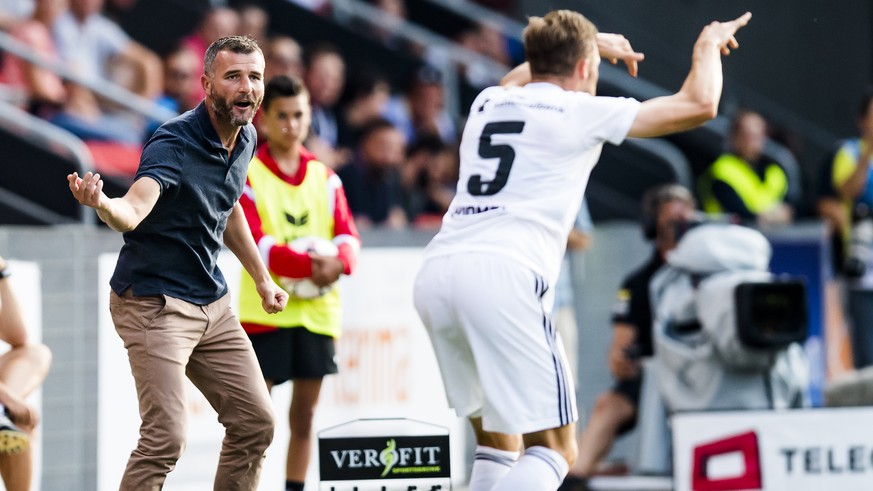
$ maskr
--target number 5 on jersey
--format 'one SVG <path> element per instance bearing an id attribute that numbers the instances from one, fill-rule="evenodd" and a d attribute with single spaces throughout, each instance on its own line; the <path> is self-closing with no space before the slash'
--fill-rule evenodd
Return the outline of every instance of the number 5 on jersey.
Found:
<path id="1" fill-rule="evenodd" d="M 507 183 L 509 174 L 515 158 L 515 151 L 509 144 L 492 145 L 491 140 L 492 135 L 499 134 L 517 134 L 521 133 L 525 124 L 523 121 L 505 121 L 501 122 L 492 122 L 485 125 L 481 134 L 478 152 L 479 156 L 486 159 L 499 158 L 498 166 L 493 181 L 483 181 L 480 174 L 471 176 L 467 184 L 467 189 L 470 194 L 476 196 L 493 195 L 500 191 Z"/>

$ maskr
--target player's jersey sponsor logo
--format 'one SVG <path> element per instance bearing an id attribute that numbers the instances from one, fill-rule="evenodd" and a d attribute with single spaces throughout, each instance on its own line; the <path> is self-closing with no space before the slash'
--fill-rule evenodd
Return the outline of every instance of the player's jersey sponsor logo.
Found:
<path id="1" fill-rule="evenodd" d="M 501 210 L 505 207 L 497 205 L 492 205 L 490 206 L 459 206 L 454 209 L 452 213 L 453 216 L 473 215 L 483 213 L 494 210 Z"/>

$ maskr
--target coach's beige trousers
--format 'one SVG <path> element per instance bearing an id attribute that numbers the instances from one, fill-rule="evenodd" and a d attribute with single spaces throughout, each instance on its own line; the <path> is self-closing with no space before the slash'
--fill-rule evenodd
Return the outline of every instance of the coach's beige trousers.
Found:
<path id="1" fill-rule="evenodd" d="M 120 487 L 124 491 L 159 490 L 184 449 L 187 430 L 186 377 L 201 391 L 218 414 L 218 419 L 226 430 L 214 483 L 215 491 L 256 490 L 265 451 L 273 437 L 274 419 L 270 397 L 250 343 L 229 305 L 229 294 L 211 304 L 200 306 L 167 296 L 133 297 L 128 290 L 122 297 L 111 292 L 110 307 L 113 321 L 127 351 L 137 390 L 141 420 L 140 439 L 128 462 Z"/>

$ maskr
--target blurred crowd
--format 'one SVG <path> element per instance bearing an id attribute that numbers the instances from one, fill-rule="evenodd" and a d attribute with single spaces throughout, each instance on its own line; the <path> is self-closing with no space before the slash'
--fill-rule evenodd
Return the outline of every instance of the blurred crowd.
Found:
<path id="1" fill-rule="evenodd" d="M 493 72 L 473 63 L 468 66 L 451 64 L 444 48 L 399 35 L 396 27 L 409 20 L 407 0 L 366 0 L 389 21 L 377 26 L 357 18 L 349 24 L 355 32 L 415 62 L 415 67 L 401 80 L 385 66 L 344 53 L 341 47 L 328 42 L 300 43 L 291 32 L 274 32 L 268 11 L 255 2 L 209 2 L 191 31 L 180 35 L 160 54 L 133 39 L 117 21 L 139 0 L 0 0 L 0 28 L 48 61 L 57 62 L 80 80 L 101 80 L 178 114 L 194 108 L 204 96 L 201 80 L 205 47 L 220 37 L 237 34 L 252 36 L 260 43 L 266 58 L 265 80 L 282 74 L 302 79 L 312 98 L 312 127 L 306 147 L 342 177 L 351 206 L 362 227 L 437 227 L 453 196 L 458 170 L 457 147 L 467 104 L 446 93 L 447 77 L 474 92 L 498 82 Z M 853 217 L 870 216 L 864 206 L 863 168 L 854 173 L 855 162 L 834 164 L 836 156 L 848 161 L 847 150 L 831 155 L 823 164 L 814 199 L 804 199 L 796 165 L 772 157 L 766 141 L 781 141 L 794 159 L 803 149 L 792 143 L 791 132 L 773 125 L 751 108 L 735 110 L 722 153 L 699 178 L 695 192 L 703 211 L 734 216 L 739 221 L 765 228 L 789 225 L 799 216 L 819 214 L 834 233 L 834 270 L 843 270 L 849 257 Z M 101 173 L 129 178 L 135 171 L 141 146 L 161 123 L 126 108 L 98 91 L 100 84 L 78 84 L 44 67 L 4 53 L 0 65 L 0 97 L 80 137 L 89 146 Z M 524 59 L 521 44 L 486 21 L 427 26 L 460 46 L 510 68 Z M 323 17 L 336 16 L 331 3 L 326 0 L 288 0 Z M 509 15 L 514 8 L 513 0 L 478 0 L 481 5 Z M 859 121 L 863 151 L 867 140 L 863 111 Z"/>
<path id="2" fill-rule="evenodd" d="M 457 147 L 467 105 L 446 93 L 447 76 L 474 92 L 498 82 L 493 72 L 475 64 L 466 66 L 449 63 L 445 48 L 399 36 L 396 27 L 409 20 L 407 0 L 366 0 L 389 21 L 377 26 L 359 19 L 351 21 L 353 31 L 415 62 L 415 67 L 400 80 L 372 61 L 353 58 L 331 42 L 300 43 L 291 32 L 274 32 L 268 11 L 254 2 L 209 2 L 191 31 L 180 35 L 160 54 L 133 39 L 118 22 L 139 0 L 0 0 L 0 28 L 38 55 L 67 69 L 77 81 L 101 80 L 178 114 L 196 106 L 204 96 L 201 80 L 205 47 L 220 37 L 237 34 L 248 35 L 259 41 L 266 58 L 265 80 L 282 74 L 302 79 L 312 98 L 312 128 L 306 147 L 343 178 L 352 208 L 362 225 L 395 228 L 437 226 L 454 193 L 458 166 Z M 790 225 L 797 216 L 819 214 L 834 232 L 834 268 L 840 271 L 848 260 L 853 216 L 870 216 L 857 196 L 865 197 L 863 168 L 854 173 L 854 163 L 842 163 L 834 170 L 836 153 L 822 163 L 815 199 L 804 199 L 797 167 L 773 157 L 765 142 L 782 141 L 789 157 L 802 151 L 784 128 L 774 127 L 762 114 L 750 109 L 735 110 L 722 153 L 699 178 L 695 193 L 704 212 L 732 215 L 739 220 L 762 228 Z M 0 97 L 76 135 L 86 142 L 101 173 L 129 178 L 136 170 L 141 145 L 163 121 L 150 119 L 101 94 L 100 84 L 76 83 L 44 67 L 4 52 L 0 64 Z M 521 44 L 484 21 L 427 26 L 460 46 L 510 68 L 524 59 Z M 323 17 L 335 16 L 328 0 L 288 0 Z M 514 7 L 512 0 L 478 0 L 482 5 L 508 15 Z M 866 141 L 863 111 L 859 123 L 864 151 Z M 839 158 L 852 160 L 844 149 Z"/>
<path id="3" fill-rule="evenodd" d="M 247 35 L 257 40 L 266 57 L 265 81 L 282 74 L 303 81 L 311 98 L 312 127 L 304 146 L 340 176 L 358 228 L 379 227 L 394 229 L 437 228 L 453 197 L 458 177 L 458 146 L 466 108 L 463 101 L 452 107 L 445 80 L 459 78 L 473 93 L 498 82 L 492 71 L 477 65 L 455 66 L 453 74 L 443 72 L 450 64 L 444 48 L 410 40 L 390 27 L 407 21 L 408 0 L 367 0 L 390 21 L 378 26 L 361 21 L 352 24 L 355 31 L 384 46 L 416 61 L 416 67 L 400 82 L 370 60 L 355 59 L 330 42 L 301 43 L 292 32 L 274 32 L 268 12 L 256 3 L 214 2 L 203 12 L 196 26 L 159 53 L 138 42 L 118 23 L 119 15 L 141 0 L 0 0 L 0 29 L 48 61 L 64 67 L 78 81 L 100 81 L 80 84 L 47 68 L 4 52 L 0 61 L 0 98 L 81 138 L 89 146 L 102 173 L 129 179 L 135 171 L 142 145 L 163 122 L 130 110 L 94 88 L 109 83 L 177 114 L 195 108 L 204 98 L 202 80 L 204 52 L 213 41 L 229 35 Z M 765 116 L 748 107 L 733 112 L 723 151 L 698 179 L 694 195 L 667 196 L 664 202 L 681 202 L 690 216 L 692 206 L 762 229 L 791 225 L 799 216 L 816 215 L 824 221 L 833 240 L 831 269 L 836 273 L 828 285 L 827 310 L 846 313 L 853 347 L 850 363 L 858 368 L 873 365 L 873 189 L 873 93 L 859 97 L 858 136 L 841 143 L 821 164 L 814 187 L 816 196 L 804 199 L 796 161 L 801 149 L 783 128 L 775 128 Z M 467 23 L 442 33 L 460 46 L 510 68 L 524 60 L 521 44 L 485 21 Z M 636 399 L 630 407 L 605 399 L 599 411 L 610 415 L 601 426 L 613 432 L 600 438 L 590 456 L 603 457 L 619 428 L 636 415 Z M 334 16 L 330 0 L 288 0 L 321 16 Z M 508 14 L 514 9 L 512 0 L 478 0 L 483 6 Z M 787 150 L 781 154 L 768 151 L 768 142 L 781 141 Z M 592 473 L 597 460 L 580 464 L 580 475 Z M 629 345 L 616 342 L 613 351 L 623 353 Z M 260 138 L 264 133 L 259 117 L 255 118 Z M 646 317 L 639 325 L 651 325 Z"/>
<path id="4" fill-rule="evenodd" d="M 215 40 L 227 35 L 248 35 L 259 41 L 266 58 L 265 81 L 279 74 L 302 78 L 311 96 L 313 124 L 306 146 L 342 177 L 359 224 L 396 228 L 437 226 L 453 195 L 458 165 L 459 109 L 447 107 L 443 73 L 434 65 L 445 61 L 439 50 L 406 41 L 386 29 L 360 23 L 356 30 L 389 48 L 417 60 L 417 67 L 405 80 L 393 82 L 377 65 L 350 59 L 336 46 L 326 41 L 302 45 L 289 32 L 271 32 L 268 12 L 256 3 L 223 4 L 206 9 L 194 30 L 178 38 L 167 51 L 159 54 L 133 39 L 116 20 L 138 0 L 36 0 L 28 1 L 0 1 L 0 28 L 48 61 L 58 62 L 78 78 L 80 85 L 47 68 L 5 53 L 0 66 L 1 97 L 83 139 L 91 150 L 98 168 L 103 174 L 129 178 L 135 171 L 141 146 L 161 123 L 128 109 L 100 93 L 87 79 L 111 83 L 177 114 L 194 108 L 204 97 L 201 79 L 205 49 Z M 465 26 L 453 36 L 459 44 L 510 66 L 513 61 L 510 41 L 485 24 Z M 399 21 L 407 15 L 404 0 L 371 0 L 372 6 Z M 330 2 L 293 0 L 297 4 L 325 16 L 331 15 Z M 467 69 L 464 77 L 481 88 L 496 81 Z M 508 2 L 490 2 L 494 8 L 507 8 Z"/>

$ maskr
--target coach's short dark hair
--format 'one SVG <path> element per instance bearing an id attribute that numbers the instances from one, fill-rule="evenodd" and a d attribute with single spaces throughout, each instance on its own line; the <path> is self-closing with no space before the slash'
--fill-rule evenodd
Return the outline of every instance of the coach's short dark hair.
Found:
<path id="1" fill-rule="evenodd" d="M 262 106 L 266 111 L 274 99 L 285 97 L 295 97 L 302 94 L 308 95 L 308 91 L 303 83 L 299 78 L 285 75 L 277 75 L 269 80 L 265 86 L 265 91 Z"/>
<path id="2" fill-rule="evenodd" d="M 204 57 L 204 73 L 209 76 L 213 75 L 213 69 L 214 61 L 218 53 L 222 51 L 229 51 L 239 54 L 249 54 L 254 52 L 263 53 L 257 42 L 249 36 L 229 36 L 218 39 L 209 46 Z"/>

